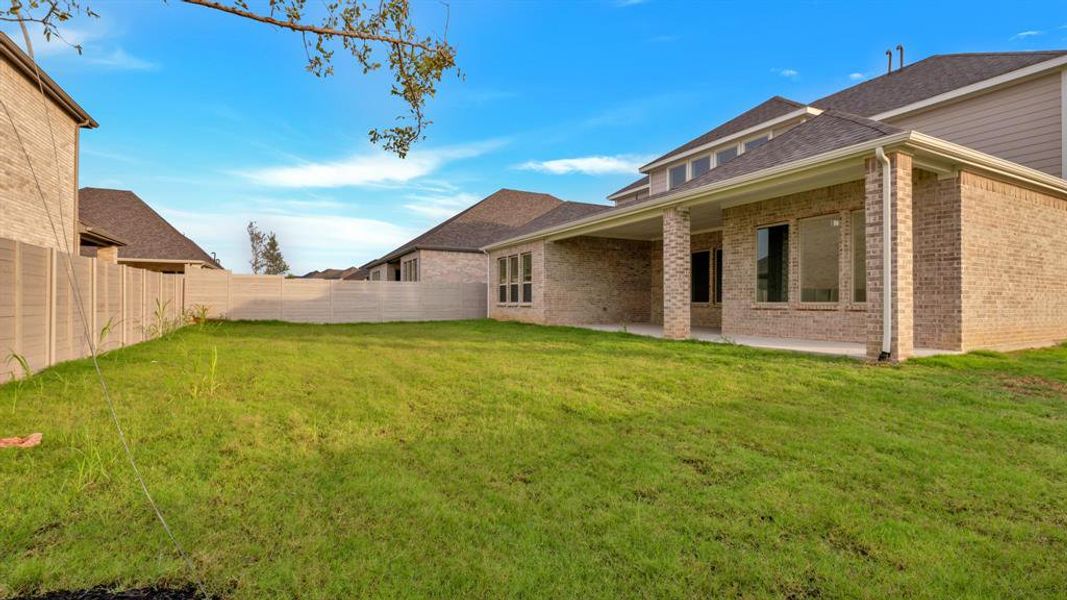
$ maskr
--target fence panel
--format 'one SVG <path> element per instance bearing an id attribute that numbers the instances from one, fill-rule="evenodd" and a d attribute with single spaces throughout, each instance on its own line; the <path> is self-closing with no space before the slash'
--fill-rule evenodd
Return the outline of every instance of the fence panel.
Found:
<path id="1" fill-rule="evenodd" d="M 172 322 L 179 321 L 184 313 L 184 283 L 182 275 L 162 274 L 67 254 L 50 249 L 0 238 L 0 383 L 23 375 L 19 359 L 23 359 L 34 372 L 58 362 L 90 356 L 92 343 L 102 352 L 146 340 L 148 302 L 161 302 L 166 318 Z"/>
<path id="2" fill-rule="evenodd" d="M 227 272 L 202 270 L 185 273 L 186 305 L 190 307 L 201 305 L 207 307 L 209 316 L 241 320 L 282 320 L 292 322 L 326 323 L 475 319 L 486 317 L 486 286 L 479 283 L 384 282 L 378 281 L 342 281 L 295 279 L 263 275 L 235 275 Z"/>

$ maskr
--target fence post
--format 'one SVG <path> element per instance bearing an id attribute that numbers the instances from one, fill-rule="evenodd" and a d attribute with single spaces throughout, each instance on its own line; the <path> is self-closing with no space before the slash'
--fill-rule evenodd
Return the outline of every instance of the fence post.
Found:
<path id="1" fill-rule="evenodd" d="M 47 295 L 48 325 L 47 348 L 47 357 L 46 361 L 48 366 L 54 365 L 56 361 L 56 343 L 57 301 L 56 268 L 57 260 L 55 248 L 49 248 L 48 253 L 48 291 Z"/>
<path id="2" fill-rule="evenodd" d="M 336 320 L 334 309 L 334 284 L 333 280 L 327 280 L 328 285 L 329 303 L 329 322 L 333 323 L 337 321 Z"/>
<path id="3" fill-rule="evenodd" d="M 91 263 L 90 286 L 90 294 L 89 335 L 90 353 L 95 353 L 97 347 L 96 340 L 97 314 L 98 284 L 97 257 L 91 257 Z"/>
<path id="4" fill-rule="evenodd" d="M 128 268 L 125 264 L 120 267 L 121 287 L 120 320 L 121 326 L 121 345 L 124 347 L 128 345 L 128 339 L 127 332 L 128 326 L 127 322 L 128 316 L 128 300 L 127 302 L 128 293 L 127 286 Z"/>
<path id="5" fill-rule="evenodd" d="M 284 293 L 285 281 L 284 276 L 279 276 L 279 281 L 280 285 L 279 290 L 279 320 L 284 322 L 285 312 L 285 297 Z"/>
<path id="6" fill-rule="evenodd" d="M 22 292 L 23 286 L 22 281 L 21 248 L 23 243 L 16 241 L 14 248 L 14 261 L 13 266 L 14 280 L 14 304 L 13 308 L 14 316 L 14 335 L 12 353 L 22 355 Z"/>

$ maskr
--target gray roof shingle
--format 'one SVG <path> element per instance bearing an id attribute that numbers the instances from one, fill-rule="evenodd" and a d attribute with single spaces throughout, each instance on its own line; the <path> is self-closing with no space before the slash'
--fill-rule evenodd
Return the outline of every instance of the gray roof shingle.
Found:
<path id="1" fill-rule="evenodd" d="M 828 108 L 865 116 L 871 116 L 895 109 L 1026 67 L 1066 55 L 1067 51 L 1052 51 L 952 54 L 936 55 L 822 98 L 812 103 L 815 108 Z"/>
<path id="2" fill-rule="evenodd" d="M 612 193 L 608 196 L 609 198 L 616 195 L 640 189 L 649 186 L 649 175 L 645 175 L 637 180 Z"/>
<path id="3" fill-rule="evenodd" d="M 566 201 L 559 206 L 534 219 L 513 233 L 510 237 L 523 235 L 576 220 L 609 210 L 614 207 L 606 205 Z"/>
<path id="4" fill-rule="evenodd" d="M 113 234 L 127 244 L 118 248 L 119 258 L 129 258 L 192 261 L 202 261 L 208 264 L 220 266 L 214 259 L 194 242 L 182 234 L 132 191 L 86 187 L 79 190 L 78 203 L 79 219 L 89 227 L 103 229 Z"/>

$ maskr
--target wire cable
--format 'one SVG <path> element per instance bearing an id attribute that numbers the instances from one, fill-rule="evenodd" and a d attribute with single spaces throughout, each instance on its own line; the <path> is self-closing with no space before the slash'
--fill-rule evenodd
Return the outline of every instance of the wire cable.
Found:
<path id="1" fill-rule="evenodd" d="M 207 599 L 211 598 L 196 569 L 195 564 L 176 537 L 151 493 L 136 461 L 119 418 L 105 378 L 100 367 L 97 350 L 90 327 L 73 263 L 73 254 L 69 237 L 60 235 L 35 168 L 29 153 L 7 105 L 0 96 L 0 103 L 15 135 L 31 173 L 37 193 L 49 222 L 54 238 L 65 250 L 67 266 L 66 274 L 81 321 L 84 339 L 89 349 L 95 372 L 108 408 L 109 415 L 120 440 L 126 458 L 144 496 L 173 546 L 186 565 L 201 595 Z M 33 65 L 39 93 L 50 137 L 56 174 L 56 189 L 60 222 L 63 220 L 62 205 L 62 178 L 60 172 L 58 150 L 40 69 L 36 61 L 29 32 L 17 7 L 14 11 L 18 20 L 29 56 Z M 77 216 L 71 215 L 72 220 L 76 220 Z"/>

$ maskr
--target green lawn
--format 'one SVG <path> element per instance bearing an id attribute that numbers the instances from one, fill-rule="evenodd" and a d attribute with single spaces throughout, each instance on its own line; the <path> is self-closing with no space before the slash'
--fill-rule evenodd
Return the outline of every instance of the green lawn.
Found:
<path id="1" fill-rule="evenodd" d="M 487 322 L 337 326 L 225 323 L 187 328 L 167 338 L 108 354 L 101 362 L 148 483 L 211 590 L 232 598 L 469 597 L 805 597 L 1024 598 L 1067 596 L 1067 347 L 1011 354 L 984 353 L 913 361 L 897 367 L 693 342 L 677 343 L 610 333 Z M 28 381 L 0 387 L 0 436 L 44 432 L 44 445 L 30 450 L 0 450 L 0 596 L 105 583 L 131 586 L 189 581 L 125 464 L 89 362 L 79 361 L 54 368 Z"/>

